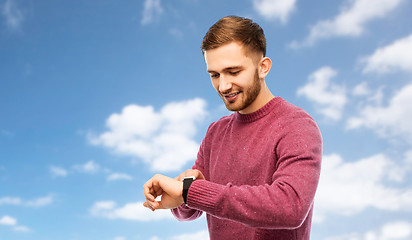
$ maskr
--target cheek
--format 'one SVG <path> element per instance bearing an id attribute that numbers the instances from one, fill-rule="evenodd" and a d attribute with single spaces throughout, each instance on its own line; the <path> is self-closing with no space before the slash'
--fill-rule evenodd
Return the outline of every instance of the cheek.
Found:
<path id="1" fill-rule="evenodd" d="M 238 82 L 237 80 L 239 86 L 244 87 L 249 87 L 254 84 L 253 83 L 255 78 L 255 74 L 251 72 L 249 73 L 248 71 L 248 73 L 241 76 L 239 76 L 238 80 L 237 78 Z"/>

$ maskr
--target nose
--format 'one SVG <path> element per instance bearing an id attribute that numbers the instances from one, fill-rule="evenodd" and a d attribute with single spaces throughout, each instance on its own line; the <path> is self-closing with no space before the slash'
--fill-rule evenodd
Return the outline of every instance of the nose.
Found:
<path id="1" fill-rule="evenodd" d="M 230 80 L 225 77 L 224 74 L 221 74 L 219 80 L 219 91 L 222 93 L 226 93 L 230 92 L 231 88 L 232 88 L 232 84 Z"/>

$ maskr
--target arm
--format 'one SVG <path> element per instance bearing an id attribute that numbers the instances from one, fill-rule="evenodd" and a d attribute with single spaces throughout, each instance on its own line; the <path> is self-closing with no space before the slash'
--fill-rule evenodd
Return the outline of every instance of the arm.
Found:
<path id="1" fill-rule="evenodd" d="M 185 220 L 192 220 L 200 211 L 204 211 L 215 217 L 239 222 L 251 227 L 270 229 L 293 229 L 299 227 L 306 219 L 311 209 L 319 178 L 322 150 L 322 140 L 319 130 L 313 120 L 304 121 L 305 128 L 300 122 L 297 126 L 287 126 L 298 130 L 283 135 L 274 150 L 277 156 L 276 169 L 272 177 L 272 183 L 255 186 L 244 185 L 235 186 L 230 183 L 223 185 L 204 180 L 197 180 L 193 182 L 189 190 L 187 202 L 187 206 L 181 206 L 176 210 L 172 210 Z M 177 188 L 173 191 L 182 191 Z"/>
<path id="2" fill-rule="evenodd" d="M 277 158 L 276 165 L 277 169 L 272 176 L 272 183 L 256 186 L 249 186 L 247 185 L 235 186 L 231 184 L 222 185 L 207 181 L 198 180 L 193 183 L 189 191 L 188 198 L 188 207 L 206 212 L 218 218 L 227 219 L 241 223 L 251 227 L 265 228 L 270 229 L 293 229 L 298 227 L 305 221 L 308 214 L 312 207 L 314 197 L 320 173 L 320 169 L 322 149 L 322 142 L 319 130 L 314 122 L 305 120 L 305 128 L 294 126 L 299 131 L 294 131 L 283 135 L 275 149 Z"/>

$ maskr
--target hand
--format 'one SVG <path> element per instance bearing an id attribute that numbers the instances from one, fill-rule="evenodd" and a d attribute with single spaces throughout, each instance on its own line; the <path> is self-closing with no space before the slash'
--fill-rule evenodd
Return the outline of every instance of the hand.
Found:
<path id="1" fill-rule="evenodd" d="M 205 178 L 203 174 L 199 170 L 195 169 L 188 169 L 183 173 L 179 175 L 179 176 L 174 179 L 182 182 L 184 177 L 189 177 L 193 176 L 197 179 L 195 180 L 205 180 Z"/>
<path id="2" fill-rule="evenodd" d="M 184 202 L 182 195 L 183 187 L 183 182 L 158 174 L 156 174 L 148 181 L 143 185 L 143 191 L 146 201 L 143 205 L 153 211 L 157 209 L 172 209 L 177 207 L 183 204 Z M 161 201 L 154 200 L 159 196 L 161 196 Z"/>

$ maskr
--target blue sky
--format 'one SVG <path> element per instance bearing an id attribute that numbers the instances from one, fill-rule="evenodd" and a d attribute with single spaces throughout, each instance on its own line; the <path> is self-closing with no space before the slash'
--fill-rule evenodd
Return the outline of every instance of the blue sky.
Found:
<path id="1" fill-rule="evenodd" d="M 207 239 L 206 218 L 182 223 L 174 220 L 168 211 L 151 212 L 140 206 L 144 200 L 141 187 L 155 172 L 174 177 L 192 165 L 199 145 L 210 123 L 229 113 L 211 86 L 199 46 L 208 28 L 220 18 L 229 15 L 238 15 L 252 18 L 264 28 L 267 37 L 268 55 L 274 63 L 266 82 L 273 93 L 304 109 L 314 117 L 321 129 L 324 141 L 323 169 L 315 203 L 312 239 L 337 240 L 367 240 L 412 239 L 412 70 L 412 25 L 410 21 L 412 2 L 407 0 L 350 0 L 328 1 L 277 0 L 211 1 L 188 0 L 96 1 L 42 1 L 0 0 L 0 240 L 22 239 L 113 240 L 149 239 L 154 240 Z"/>

